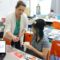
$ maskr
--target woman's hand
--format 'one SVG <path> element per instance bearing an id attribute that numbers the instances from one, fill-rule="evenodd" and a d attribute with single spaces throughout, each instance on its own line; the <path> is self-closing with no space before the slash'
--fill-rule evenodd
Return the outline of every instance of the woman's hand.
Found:
<path id="1" fill-rule="evenodd" d="M 19 41 L 19 37 L 15 36 L 13 36 L 13 40 L 14 42 L 18 42 Z"/>
<path id="2" fill-rule="evenodd" d="M 26 31 L 24 29 L 20 32 L 22 33 L 19 33 L 19 37 L 23 36 Z"/>

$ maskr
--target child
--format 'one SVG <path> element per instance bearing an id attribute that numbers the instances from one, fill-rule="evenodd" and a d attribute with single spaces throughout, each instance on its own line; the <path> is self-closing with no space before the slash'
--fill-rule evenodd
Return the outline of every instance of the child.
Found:
<path id="1" fill-rule="evenodd" d="M 24 44 L 28 49 L 29 53 L 40 58 L 44 59 L 45 60 L 49 49 L 49 41 L 45 34 L 44 35 L 43 29 L 44 31 L 44 26 L 46 25 L 45 21 L 42 19 L 39 19 L 35 20 L 35 21 L 32 25 L 32 29 L 34 34 L 33 35 L 33 39 L 31 43 L 31 45 L 27 42 L 24 43 Z"/>

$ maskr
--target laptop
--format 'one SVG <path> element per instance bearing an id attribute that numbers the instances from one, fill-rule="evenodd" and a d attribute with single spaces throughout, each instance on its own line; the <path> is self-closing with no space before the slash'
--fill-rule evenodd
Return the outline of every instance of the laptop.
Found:
<path id="1" fill-rule="evenodd" d="M 0 40 L 0 60 L 3 60 L 6 54 L 6 42 L 2 40 Z"/>
<path id="2" fill-rule="evenodd" d="M 6 53 L 6 42 L 2 40 L 0 40 L 0 53 Z"/>

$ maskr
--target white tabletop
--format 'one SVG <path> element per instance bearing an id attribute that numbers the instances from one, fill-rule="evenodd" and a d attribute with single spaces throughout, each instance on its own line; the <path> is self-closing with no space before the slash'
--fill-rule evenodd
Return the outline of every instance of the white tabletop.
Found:
<path id="1" fill-rule="evenodd" d="M 4 60 L 26 60 L 27 56 L 29 58 L 31 56 L 35 58 L 34 60 L 43 60 L 41 59 L 40 59 L 29 54 L 25 53 L 21 51 L 11 47 L 12 46 L 7 46 L 6 52 L 7 52 L 5 57 Z M 17 53 L 24 54 L 24 58 L 20 58 L 15 55 L 14 53 Z M 29 59 L 27 60 L 31 60 L 33 59 Z"/>
<path id="2" fill-rule="evenodd" d="M 4 59 L 5 60 L 18 60 L 16 57 L 12 56 L 8 53 L 7 53 Z"/>

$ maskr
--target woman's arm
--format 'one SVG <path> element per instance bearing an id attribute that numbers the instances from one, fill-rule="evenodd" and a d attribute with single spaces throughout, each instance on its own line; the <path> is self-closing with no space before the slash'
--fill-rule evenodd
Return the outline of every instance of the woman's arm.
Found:
<path id="1" fill-rule="evenodd" d="M 11 33 L 11 26 L 12 28 L 11 24 L 11 20 L 9 16 L 6 18 L 6 19 L 4 31 L 4 34 L 3 39 L 5 37 L 9 39 L 10 40 L 14 40 L 15 42 L 19 40 L 19 38 L 15 36 Z"/>

